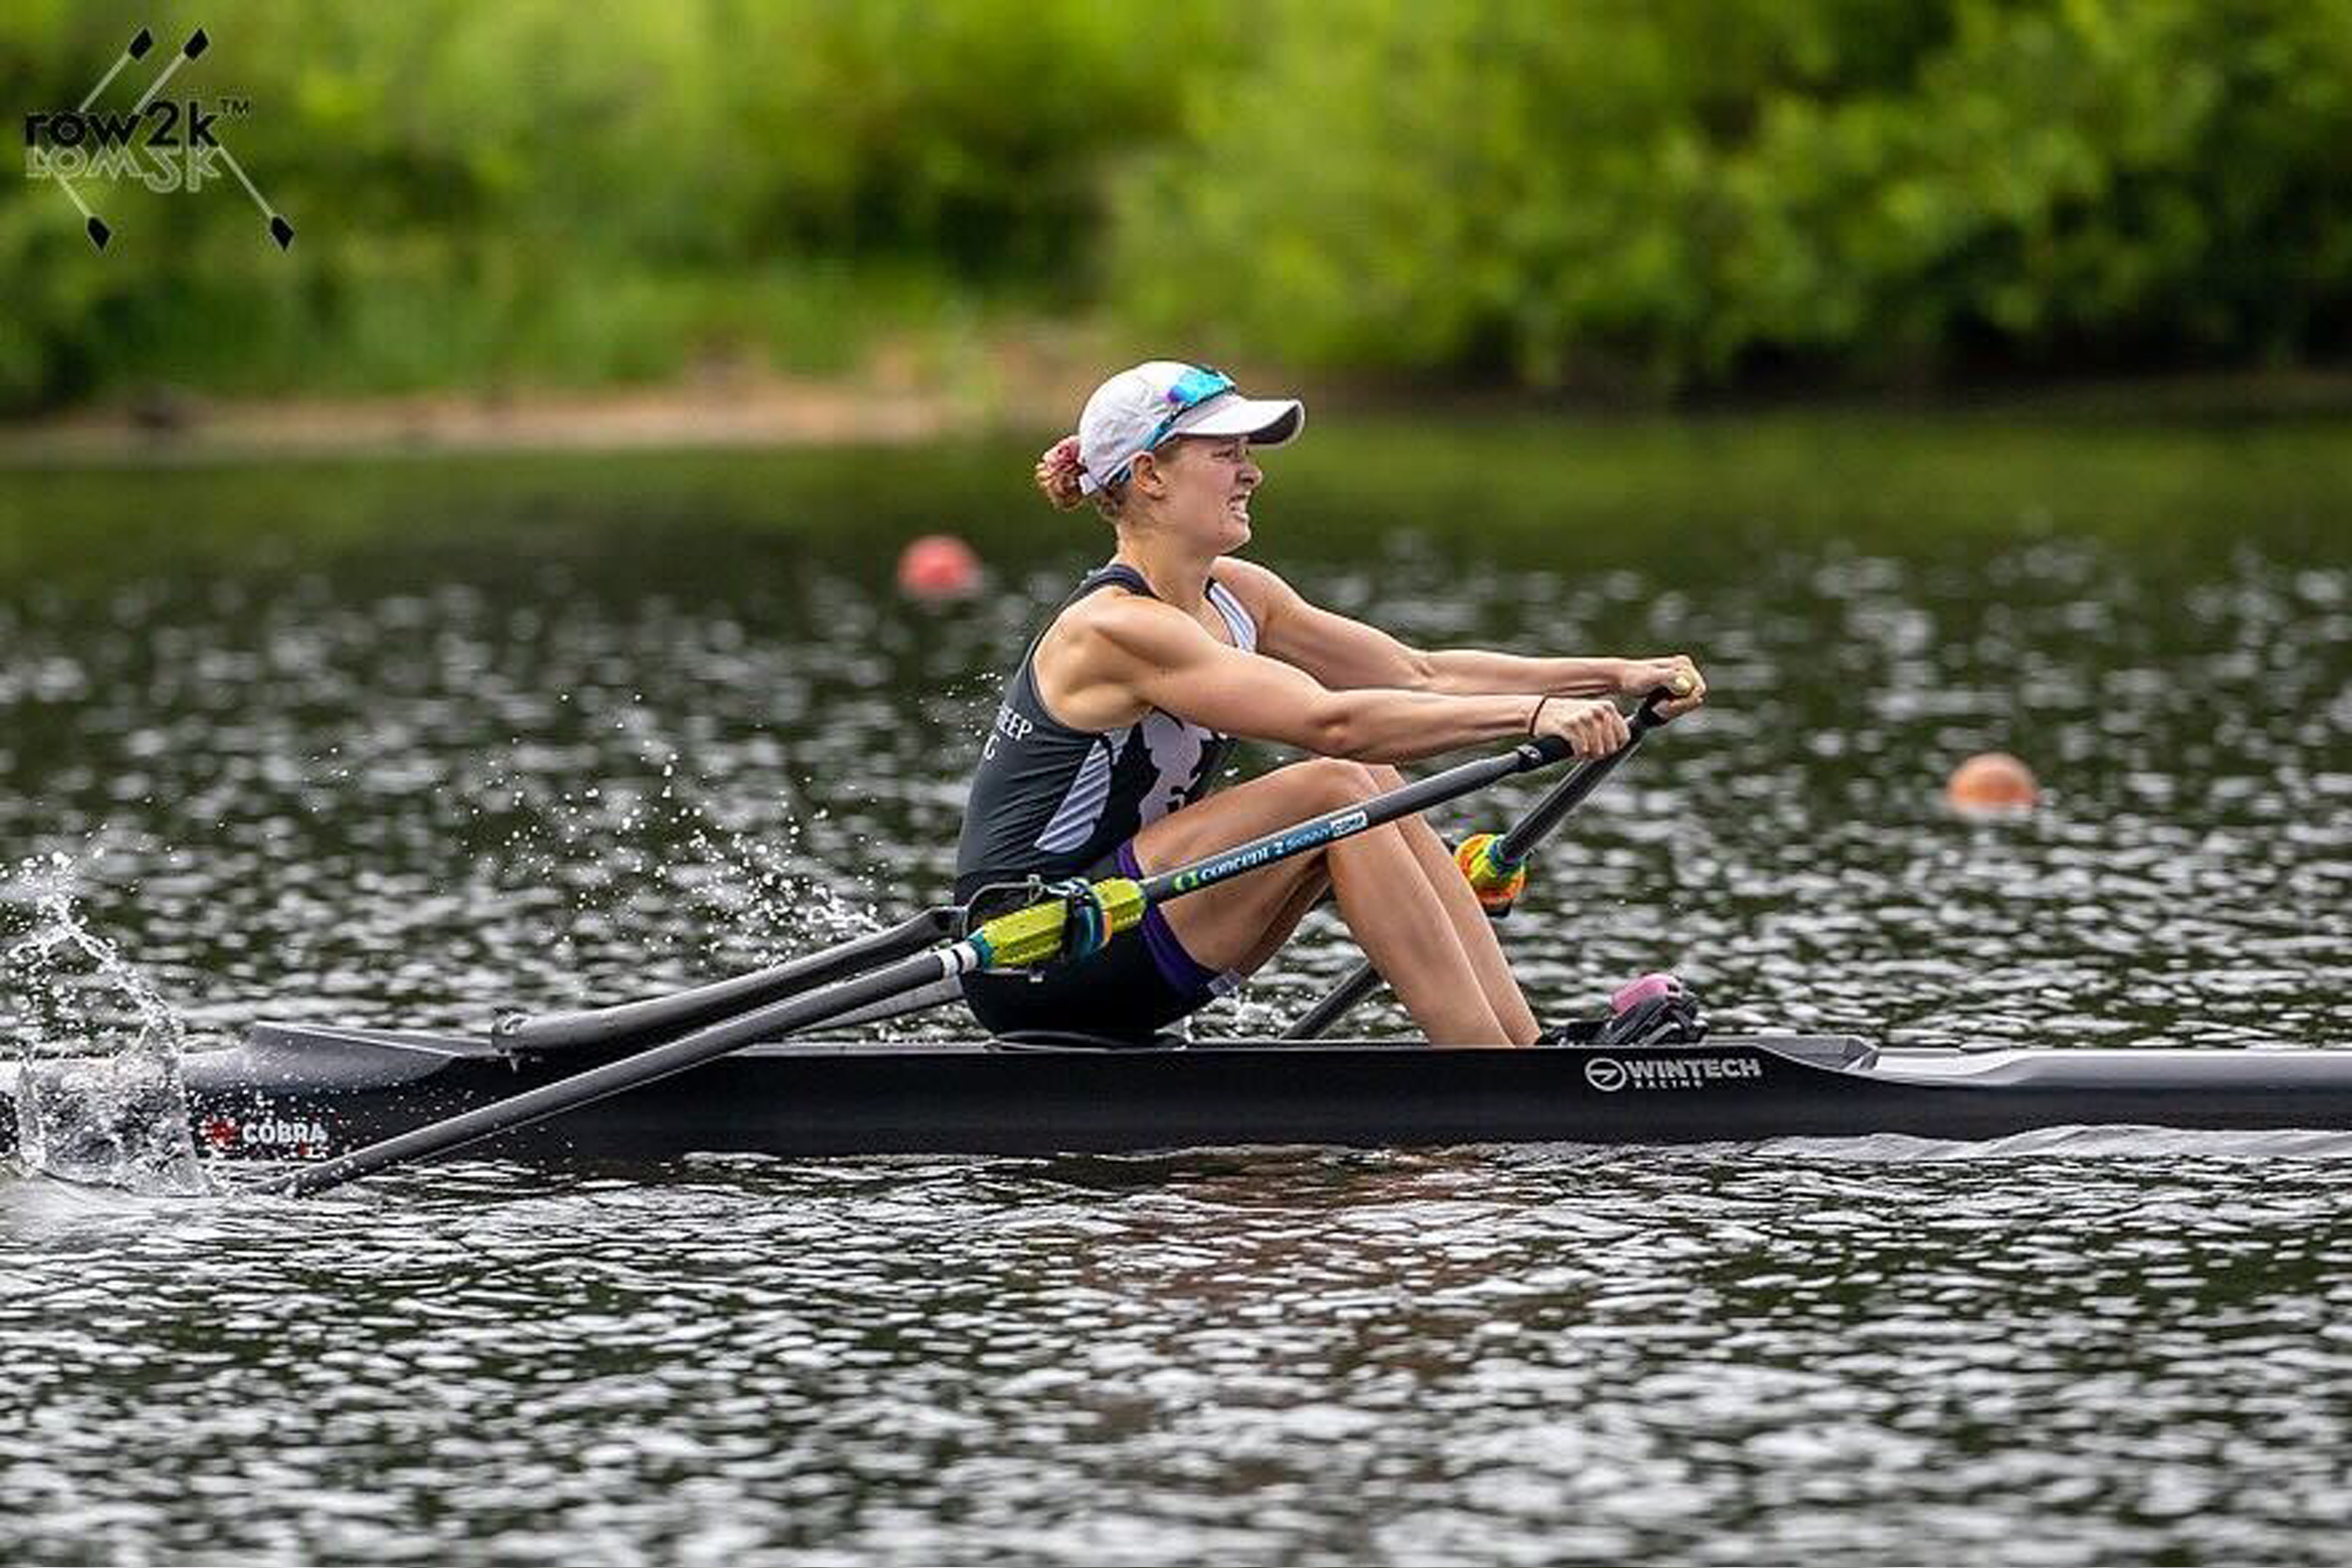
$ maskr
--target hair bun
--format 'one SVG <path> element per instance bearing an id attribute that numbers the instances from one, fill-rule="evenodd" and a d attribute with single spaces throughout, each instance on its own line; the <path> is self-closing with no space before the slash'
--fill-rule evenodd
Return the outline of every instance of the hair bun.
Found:
<path id="1" fill-rule="evenodd" d="M 1060 439 L 1043 453 L 1036 468 L 1036 483 L 1051 503 L 1058 510 L 1071 510 L 1082 504 L 1084 498 L 1081 486 L 1082 466 L 1079 455 L 1079 438 L 1071 434 Z"/>

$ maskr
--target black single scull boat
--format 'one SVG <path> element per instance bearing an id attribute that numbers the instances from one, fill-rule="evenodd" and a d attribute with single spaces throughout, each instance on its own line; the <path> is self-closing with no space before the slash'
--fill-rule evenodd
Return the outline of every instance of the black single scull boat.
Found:
<path id="1" fill-rule="evenodd" d="M 893 1016 L 956 997 L 961 975 L 1080 960 L 1155 905 L 1562 760 L 1563 743 L 1548 739 L 1451 769 L 1147 878 L 1015 886 L 1006 912 L 944 907 L 832 948 L 671 996 L 546 1017 L 505 1017 L 483 1037 L 291 1023 L 259 1023 L 240 1047 L 195 1053 L 182 1064 L 194 1136 L 216 1155 L 305 1161 L 275 1182 L 286 1193 L 317 1193 L 385 1167 L 474 1147 L 509 1154 L 644 1162 L 700 1151 L 785 1155 L 1106 1152 L 1277 1144 L 1419 1146 L 1510 1142 L 1666 1143 L 1890 1133 L 1972 1141 L 2072 1124 L 2255 1131 L 2352 1130 L 2352 1049 L 1878 1049 L 1854 1037 L 1786 1034 L 1706 1037 L 1687 996 L 1670 982 L 1557 1046 L 1462 1049 L 1317 1037 L 1371 987 L 1353 976 L 1283 1038 L 1122 1044 L 1073 1038 L 890 1043 L 807 1038 L 806 1031 Z M 1465 871 L 1495 914 L 1509 906 L 1528 853 L 1666 718 L 1664 689 L 1645 699 L 1618 751 L 1587 760 Z M 46 1106 L 50 1073 L 65 1104 L 76 1073 L 103 1073 L 105 1063 L 0 1068 L 0 1097 Z M 14 1116 L 0 1122 L 0 1148 L 15 1144 Z"/>
<path id="2" fill-rule="evenodd" d="M 682 1076 L 503 1135 L 483 1145 L 485 1154 L 642 1163 L 698 1152 L 786 1155 L 1103 1152 L 1277 1144 L 1391 1146 L 1542 1142 L 1634 1144 L 1891 1133 L 1977 1141 L 2062 1125 L 2132 1125 L 2231 1130 L 2352 1130 L 2352 1049 L 1875 1048 L 1852 1036 L 1755 1034 L 1663 1046 L 1443 1049 L 1412 1042 L 1248 1039 L 1116 1048 L 1069 1043 L 795 1041 L 753 1046 Z M 318 1160 L 493 1102 L 611 1058 L 608 1051 L 516 1052 L 475 1036 L 265 1022 L 239 1047 L 191 1053 L 183 1066 L 198 1146 L 222 1157 Z"/>

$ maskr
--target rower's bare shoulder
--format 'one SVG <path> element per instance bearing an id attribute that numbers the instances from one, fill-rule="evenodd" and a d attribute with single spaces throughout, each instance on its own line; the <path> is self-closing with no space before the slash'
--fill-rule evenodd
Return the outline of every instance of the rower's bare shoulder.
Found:
<path id="1" fill-rule="evenodd" d="M 1172 606 L 1150 597 L 1111 588 L 1091 594 L 1061 612 L 1050 629 L 1042 651 L 1091 669 L 1138 658 L 1164 664 L 1191 639 L 1210 640 L 1197 622 Z"/>
<path id="2" fill-rule="evenodd" d="M 1237 598 L 1254 619 L 1262 625 L 1289 605 L 1302 601 L 1297 592 L 1276 571 L 1260 563 L 1234 557 L 1226 557 L 1217 563 L 1215 574 L 1217 581 Z"/>

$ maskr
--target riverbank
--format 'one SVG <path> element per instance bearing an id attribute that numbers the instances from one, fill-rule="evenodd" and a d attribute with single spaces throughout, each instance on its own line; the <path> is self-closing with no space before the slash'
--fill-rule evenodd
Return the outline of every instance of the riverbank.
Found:
<path id="1" fill-rule="evenodd" d="M 1141 351 L 1094 335 L 1037 333 L 943 352 L 912 347 L 878 352 L 853 372 L 827 377 L 786 375 L 720 361 L 673 382 L 604 389 L 499 388 L 384 397 L 222 398 L 165 388 L 41 419 L 0 424 L 0 467 L 29 468 L 470 453 L 791 448 L 907 444 L 1057 429 L 1080 406 L 1104 368 Z M 1774 415 L 1884 415 L 2014 420 L 2252 421 L 2352 415 L 2352 368 L 2102 380 L 1986 383 L 1870 396 L 1790 393 L 1711 400 L 1679 407 L 1366 381 L 1302 384 L 1274 367 L 1237 371 L 1244 383 L 1302 391 L 1319 409 L 1396 418 L 1517 419 L 1534 416 L 1597 423 L 1670 417 L 1697 423 Z"/>
<path id="2" fill-rule="evenodd" d="M 1042 332 L 998 336 L 982 345 L 908 344 L 883 348 L 838 376 L 791 375 L 732 359 L 717 358 L 670 382 L 593 388 L 496 386 L 395 396 L 251 398 L 217 397 L 164 386 L 52 416 L 0 426 L 0 465 L 35 466 L 474 452 L 570 452 L 908 443 L 1054 422 L 1049 411 L 1075 407 L 1090 388 L 1106 348 L 1090 338 Z"/>

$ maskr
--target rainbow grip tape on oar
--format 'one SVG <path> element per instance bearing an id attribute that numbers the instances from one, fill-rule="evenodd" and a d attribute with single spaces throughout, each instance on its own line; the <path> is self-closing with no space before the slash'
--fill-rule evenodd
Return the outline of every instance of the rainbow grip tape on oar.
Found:
<path id="1" fill-rule="evenodd" d="M 977 952 L 982 970 L 1026 969 L 1053 961 L 1079 959 L 1099 950 L 1112 937 L 1140 923 L 1146 903 L 1141 885 L 1130 878 L 1114 878 L 1091 884 L 1080 881 L 1052 884 L 1045 889 L 1047 900 L 985 921 L 965 938 Z"/>
<path id="2" fill-rule="evenodd" d="M 1505 862 L 1499 855 L 1501 835 L 1489 832 L 1476 834 L 1465 840 L 1456 850 L 1455 859 L 1485 910 L 1493 919 L 1506 916 L 1528 885 L 1528 865 L 1527 861 Z"/>

